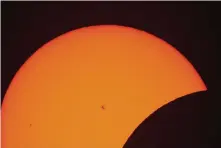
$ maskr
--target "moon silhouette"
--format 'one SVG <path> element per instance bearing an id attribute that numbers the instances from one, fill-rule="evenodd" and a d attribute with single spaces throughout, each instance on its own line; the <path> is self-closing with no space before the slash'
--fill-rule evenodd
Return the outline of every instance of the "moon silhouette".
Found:
<path id="1" fill-rule="evenodd" d="M 182 96 L 193 93 L 207 90 L 206 86 L 190 62 L 173 47 L 164 41 L 148 33 L 133 28 L 113 25 L 101 25 L 82 28 L 72 31 L 60 36 L 49 42 L 35 52 L 25 63 L 19 70 L 13 79 L 6 93 L 2 106 L 2 147 L 5 148 L 66 148 L 70 147 L 83 148 L 122 148 L 135 129 L 152 113 L 164 105 Z"/>

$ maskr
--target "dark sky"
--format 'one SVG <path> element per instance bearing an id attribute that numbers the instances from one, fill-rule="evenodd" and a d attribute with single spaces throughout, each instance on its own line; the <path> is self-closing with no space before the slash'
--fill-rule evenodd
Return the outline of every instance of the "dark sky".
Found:
<path id="1" fill-rule="evenodd" d="M 1 28 L 2 34 L 1 48 L 2 52 L 2 76 L 1 81 L 2 93 L 1 97 L 2 101 L 10 82 L 18 69 L 38 48 L 52 39 L 62 34 L 77 28 L 93 25 L 104 24 L 112 24 L 128 26 L 143 30 L 152 34 L 166 41 L 180 51 L 194 66 L 203 79 L 207 86 L 209 91 L 205 93 L 200 92 L 183 98 L 164 107 L 145 120 L 125 145 L 125 148 L 163 148 L 188 147 L 211 148 L 214 141 L 218 126 L 216 120 L 219 115 L 215 106 L 218 96 L 218 68 L 218 44 L 220 40 L 221 27 L 219 21 L 221 14 L 220 10 L 221 6 L 219 2 L 2 2 Z M 164 118 L 170 116 L 170 118 Z"/>

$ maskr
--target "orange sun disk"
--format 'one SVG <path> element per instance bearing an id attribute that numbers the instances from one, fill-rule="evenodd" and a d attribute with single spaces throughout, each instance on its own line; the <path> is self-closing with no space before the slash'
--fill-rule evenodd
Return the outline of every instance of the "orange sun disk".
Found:
<path id="1" fill-rule="evenodd" d="M 142 31 L 127 27 L 111 25 L 103 25 L 82 28 L 70 32 L 60 36 L 49 42 L 34 53 L 19 70 L 10 85 L 4 98 L 2 109 L 2 148 L 72 148 L 122 148 L 128 138 L 139 125 L 143 121 L 152 113 L 164 105 L 179 97 L 199 91 L 205 91 L 207 88 L 194 68 L 174 47 L 152 35 Z"/>

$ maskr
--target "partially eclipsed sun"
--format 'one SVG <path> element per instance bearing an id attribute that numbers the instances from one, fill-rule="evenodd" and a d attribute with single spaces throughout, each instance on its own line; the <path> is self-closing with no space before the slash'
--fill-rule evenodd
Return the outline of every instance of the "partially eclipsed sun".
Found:
<path id="1" fill-rule="evenodd" d="M 122 148 L 131 134 L 148 116 L 159 108 L 179 97 L 196 92 L 206 90 L 206 87 L 198 74 L 191 64 L 174 48 L 165 42 L 158 38 L 145 32 L 128 27 L 109 25 L 101 25 L 82 28 L 67 33 L 51 41 L 42 47 L 32 56 L 27 61 L 20 69 L 11 83 L 4 98 L 2 109 L 2 144 L 3 148 L 110 148 Z"/>

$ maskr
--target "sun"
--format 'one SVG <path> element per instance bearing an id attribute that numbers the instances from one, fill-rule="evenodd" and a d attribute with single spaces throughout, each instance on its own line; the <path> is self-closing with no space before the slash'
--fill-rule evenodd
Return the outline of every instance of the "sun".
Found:
<path id="1" fill-rule="evenodd" d="M 9 87 L 3 101 L 2 110 L 2 148 L 59 148 L 64 147 L 89 148 L 122 148 L 128 138 L 140 123 L 156 110 L 162 106 L 182 96 L 207 89 L 205 85 L 197 72 L 188 60 L 183 56 L 173 47 L 164 41 L 148 33 L 133 28 L 113 25 L 102 25 L 81 28 L 62 35 L 49 42 L 36 51 L 25 63 L 16 74 Z"/>

